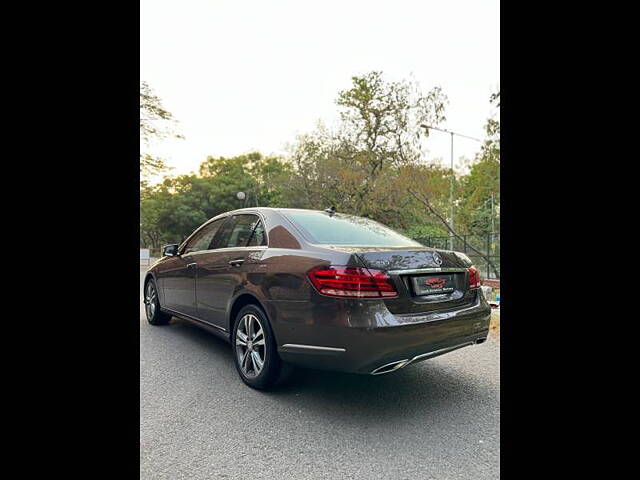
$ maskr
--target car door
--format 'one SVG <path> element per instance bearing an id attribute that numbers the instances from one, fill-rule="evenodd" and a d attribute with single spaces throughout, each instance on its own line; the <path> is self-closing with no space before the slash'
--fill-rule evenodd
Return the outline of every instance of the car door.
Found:
<path id="1" fill-rule="evenodd" d="M 165 300 L 165 306 L 171 310 L 191 316 L 197 316 L 196 293 L 196 257 L 209 250 L 217 232 L 226 219 L 218 219 L 203 226 L 190 237 L 180 249 L 178 255 L 168 261 L 169 265 L 164 270 L 162 276 L 163 291 Z"/>
<path id="2" fill-rule="evenodd" d="M 263 225 L 259 216 L 255 214 L 240 214 L 232 216 L 222 228 L 216 240 L 216 249 L 199 256 L 196 260 L 197 264 L 196 295 L 197 300 L 198 318 L 218 327 L 227 330 L 226 319 L 227 308 L 229 301 L 239 287 L 245 282 L 248 269 L 259 259 L 256 254 L 260 256 L 266 247 L 266 236 Z"/>

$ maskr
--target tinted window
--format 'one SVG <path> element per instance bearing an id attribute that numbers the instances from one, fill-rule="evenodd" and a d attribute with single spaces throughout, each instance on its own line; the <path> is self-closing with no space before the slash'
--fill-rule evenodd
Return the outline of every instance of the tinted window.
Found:
<path id="1" fill-rule="evenodd" d="M 259 218 L 255 215 L 244 214 L 246 215 L 237 215 L 232 218 L 231 221 L 225 224 L 217 243 L 217 248 L 223 248 L 242 247 L 246 246 L 256 225 L 259 221 Z"/>
<path id="2" fill-rule="evenodd" d="M 258 220 L 258 224 L 255 227 L 249 241 L 248 246 L 266 246 L 267 244 L 266 240 L 266 236 L 262 222 Z"/>
<path id="3" fill-rule="evenodd" d="M 303 234 L 310 242 L 318 244 L 354 246 L 396 246 L 421 247 L 422 245 L 377 222 L 365 218 L 336 213 L 332 216 L 324 212 L 300 211 L 294 211 L 282 212 L 301 228 Z"/>
<path id="4" fill-rule="evenodd" d="M 210 223 L 197 233 L 194 237 L 190 239 L 186 246 L 184 253 L 188 253 L 212 249 L 213 248 L 212 243 L 214 238 L 220 227 L 224 223 L 224 218 Z"/>

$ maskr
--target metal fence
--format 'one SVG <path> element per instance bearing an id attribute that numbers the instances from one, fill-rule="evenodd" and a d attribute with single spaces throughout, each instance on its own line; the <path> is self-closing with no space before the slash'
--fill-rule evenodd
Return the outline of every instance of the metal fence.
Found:
<path id="1" fill-rule="evenodd" d="M 499 278 L 500 266 L 500 233 L 492 233 L 481 235 L 461 235 L 460 238 L 454 237 L 427 237 L 415 238 L 415 240 L 429 247 L 458 251 L 466 254 L 481 271 L 481 275 L 485 278 Z M 471 246 L 489 258 L 497 270 L 498 276 L 482 256 L 472 250 L 469 246 Z"/>

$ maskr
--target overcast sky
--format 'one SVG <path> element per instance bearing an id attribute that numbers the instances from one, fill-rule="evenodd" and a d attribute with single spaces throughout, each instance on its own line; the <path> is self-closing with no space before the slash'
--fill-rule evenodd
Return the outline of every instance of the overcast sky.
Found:
<path id="1" fill-rule="evenodd" d="M 187 139 L 165 141 L 153 147 L 153 152 L 165 156 L 175 175 L 195 171 L 207 155 L 231 156 L 257 150 L 265 154 L 281 153 L 297 134 L 313 130 L 319 118 L 331 124 L 337 113 L 335 102 L 338 91 L 349 87 L 351 76 L 381 69 L 390 81 L 414 77 L 425 92 L 439 84 L 449 99 L 444 127 L 474 137 L 483 138 L 486 119 L 493 111 L 488 96 L 499 88 L 499 1 L 361 0 L 286 1 L 282 0 L 140 0 L 140 79 L 148 82 L 179 122 L 178 129 Z M 440 158 L 449 163 L 449 137 L 434 131 L 426 143 L 429 158 Z M 479 146 L 476 141 L 455 137 L 454 156 L 472 158 Z"/>

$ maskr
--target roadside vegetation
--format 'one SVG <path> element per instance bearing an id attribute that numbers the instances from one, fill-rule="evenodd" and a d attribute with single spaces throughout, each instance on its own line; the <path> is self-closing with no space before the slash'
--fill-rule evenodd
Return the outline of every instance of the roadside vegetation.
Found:
<path id="1" fill-rule="evenodd" d="M 366 75 L 353 77 L 351 87 L 338 93 L 336 101 L 341 120 L 334 128 L 322 125 L 294 140 L 288 155 L 275 157 L 255 152 L 227 158 L 213 155 L 204 159 L 197 174 L 171 176 L 163 160 L 141 152 L 140 226 L 141 246 L 149 247 L 156 256 L 163 244 L 181 241 L 207 219 L 229 210 L 242 207 L 259 206 L 324 209 L 333 205 L 338 211 L 373 218 L 398 230 L 413 238 L 498 232 L 500 227 L 500 122 L 494 118 L 487 119 L 484 143 L 475 158 L 466 160 L 467 167 L 463 174 L 443 167 L 440 159 L 430 158 L 424 150 L 430 132 L 425 126 L 438 127 L 446 120 L 447 95 L 437 86 L 425 93 L 413 81 L 387 81 L 381 72 L 372 72 Z M 148 85 L 144 84 L 141 90 L 141 147 L 170 136 L 180 136 L 173 131 L 174 119 Z M 450 182 L 453 177 L 455 209 L 455 231 L 447 222 Z M 164 180 L 151 185 L 146 179 L 157 172 L 165 172 Z M 494 107 L 499 107 L 500 99 L 498 91 L 488 99 Z M 246 198 L 241 201 L 236 196 L 237 192 L 245 192 Z"/>
<path id="2" fill-rule="evenodd" d="M 500 314 L 497 312 L 493 311 L 491 316 L 490 325 L 490 334 L 494 337 L 499 340 L 500 336 Z"/>

